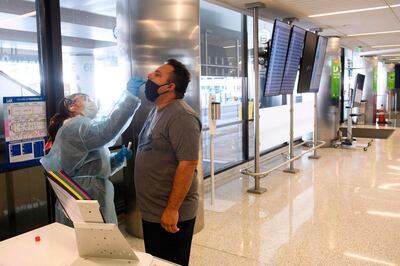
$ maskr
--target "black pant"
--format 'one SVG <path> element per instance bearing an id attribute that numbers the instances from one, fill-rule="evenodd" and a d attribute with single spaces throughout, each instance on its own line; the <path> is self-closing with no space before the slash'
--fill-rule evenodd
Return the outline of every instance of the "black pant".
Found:
<path id="1" fill-rule="evenodd" d="M 180 230 L 176 233 L 170 233 L 166 231 L 162 228 L 160 223 L 154 223 L 142 220 L 144 238 L 145 248 L 146 252 L 152 255 L 178 264 L 183 265 L 188 265 L 189 261 L 191 245 L 195 221 L 195 218 L 187 221 L 179 222 L 177 226 Z"/>

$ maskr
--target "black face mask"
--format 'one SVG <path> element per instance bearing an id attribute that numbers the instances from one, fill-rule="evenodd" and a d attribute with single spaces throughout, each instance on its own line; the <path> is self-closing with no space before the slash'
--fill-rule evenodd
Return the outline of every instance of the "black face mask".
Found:
<path id="1" fill-rule="evenodd" d="M 148 79 L 145 85 L 145 96 L 147 100 L 151 102 L 155 102 L 156 100 L 161 94 L 158 93 L 158 89 L 162 86 L 169 84 L 171 83 L 167 83 L 160 85 L 159 85 Z M 165 91 L 164 93 L 166 93 Z"/>

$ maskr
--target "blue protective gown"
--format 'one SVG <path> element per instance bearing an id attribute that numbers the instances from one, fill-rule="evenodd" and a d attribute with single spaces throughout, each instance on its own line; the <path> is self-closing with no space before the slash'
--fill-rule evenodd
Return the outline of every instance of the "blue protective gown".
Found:
<path id="1" fill-rule="evenodd" d="M 45 157 L 41 159 L 41 163 L 47 171 L 51 171 L 62 170 L 75 181 L 93 197 L 99 201 L 101 211 L 106 222 L 118 224 L 114 204 L 114 189 L 109 177 L 117 171 L 122 168 L 122 162 L 118 162 L 112 159 L 115 154 L 111 154 L 108 147 L 113 145 L 131 122 L 134 114 L 140 105 L 140 99 L 127 91 L 125 91 L 108 115 L 92 119 L 82 116 L 77 116 L 65 121 L 63 125 L 59 130 L 57 134 L 53 145 L 50 151 Z M 58 201 L 56 207 L 56 221 L 67 225 L 71 225 L 70 221 L 66 217 Z"/>

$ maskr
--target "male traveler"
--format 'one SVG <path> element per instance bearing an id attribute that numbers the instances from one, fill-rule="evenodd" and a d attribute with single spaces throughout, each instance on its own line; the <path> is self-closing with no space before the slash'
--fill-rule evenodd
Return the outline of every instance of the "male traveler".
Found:
<path id="1" fill-rule="evenodd" d="M 145 246 L 146 252 L 158 257 L 183 265 L 188 265 L 193 232 L 198 204 L 198 187 L 195 170 L 198 162 L 201 122 L 195 111 L 183 100 L 190 78 L 190 73 L 182 63 L 174 59 L 169 59 L 166 63 L 148 75 L 148 80 L 145 86 L 145 96 L 149 101 L 154 102 L 155 106 L 150 112 L 140 134 L 135 163 L 135 185 L 138 204 L 141 211 Z"/>

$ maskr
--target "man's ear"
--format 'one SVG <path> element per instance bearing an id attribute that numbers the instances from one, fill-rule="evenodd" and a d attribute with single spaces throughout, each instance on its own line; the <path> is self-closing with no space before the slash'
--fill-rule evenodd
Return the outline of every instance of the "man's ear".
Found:
<path id="1" fill-rule="evenodd" d="M 169 91 L 173 91 L 171 90 L 175 91 L 176 87 L 175 83 L 170 83 L 168 86 Z"/>

